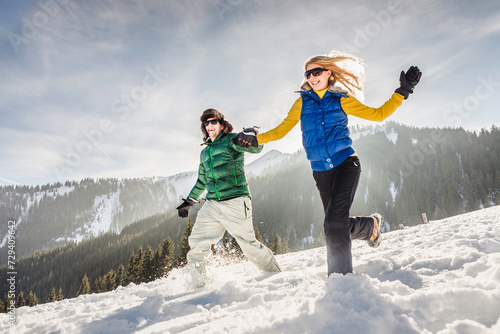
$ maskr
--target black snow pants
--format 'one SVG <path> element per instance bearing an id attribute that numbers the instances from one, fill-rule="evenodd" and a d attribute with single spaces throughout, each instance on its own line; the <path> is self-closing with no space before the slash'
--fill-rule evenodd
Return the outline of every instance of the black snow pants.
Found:
<path id="1" fill-rule="evenodd" d="M 313 175 L 323 203 L 325 214 L 324 227 L 327 249 L 328 275 L 335 273 L 347 274 L 353 272 L 352 261 L 352 255 L 351 251 L 353 239 L 369 240 L 373 232 L 374 222 L 372 217 L 350 217 L 349 212 L 358 184 L 361 172 L 361 168 L 359 160 L 356 156 L 351 156 L 338 166 L 328 171 L 313 171 Z"/>

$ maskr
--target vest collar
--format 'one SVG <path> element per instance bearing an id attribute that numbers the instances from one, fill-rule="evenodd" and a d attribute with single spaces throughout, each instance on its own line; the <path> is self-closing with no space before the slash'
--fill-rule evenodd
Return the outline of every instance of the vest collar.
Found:
<path id="1" fill-rule="evenodd" d="M 335 83 L 328 88 L 328 90 L 323 97 L 323 98 L 329 93 L 333 94 L 334 96 L 347 97 L 348 97 L 348 92 L 342 88 L 338 86 L 335 85 Z M 309 87 L 307 87 L 304 85 L 300 87 L 300 89 L 295 93 L 306 94 L 307 94 L 315 98 L 320 99 L 318 95 L 316 94 L 314 90 Z"/>
<path id="2" fill-rule="evenodd" d="M 331 95 L 343 97 L 348 97 L 348 92 L 340 87 L 334 85 L 333 83 L 328 89 L 328 90 L 323 97 L 323 98 L 327 96 L 330 92 Z M 314 99 L 321 100 L 314 90 L 308 87 L 302 86 L 301 87 L 297 93 L 304 94 L 306 94 L 314 98 Z"/>

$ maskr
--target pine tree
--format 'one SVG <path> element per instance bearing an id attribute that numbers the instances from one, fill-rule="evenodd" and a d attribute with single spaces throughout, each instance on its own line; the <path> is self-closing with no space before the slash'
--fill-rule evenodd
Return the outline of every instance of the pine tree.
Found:
<path id="1" fill-rule="evenodd" d="M 16 304 L 15 302 L 16 308 L 17 308 L 21 307 L 26 306 L 26 301 L 24 296 L 24 292 L 22 290 L 18 295 L 17 299 L 16 300 Z"/>
<path id="2" fill-rule="evenodd" d="M 126 279 L 125 266 L 124 268 L 123 264 L 120 264 L 116 272 L 115 279 L 115 287 L 118 287 L 123 285 Z"/>
<path id="3" fill-rule="evenodd" d="M 285 254 L 291 252 L 290 248 L 289 247 L 288 243 L 286 239 L 283 239 L 280 246 L 280 253 L 278 254 Z"/>
<path id="4" fill-rule="evenodd" d="M 153 280 L 154 280 L 154 271 L 153 258 L 154 256 L 150 245 L 148 245 L 145 252 L 144 251 L 142 261 L 141 272 L 142 282 L 149 282 Z"/>
<path id="5" fill-rule="evenodd" d="M 160 275 L 159 277 L 162 277 L 173 269 L 175 263 L 174 262 L 174 244 L 170 237 L 167 237 L 167 238 L 163 240 L 161 252 L 161 258 L 159 271 Z"/>
<path id="6" fill-rule="evenodd" d="M 187 253 L 189 252 L 190 248 L 188 240 L 192 230 L 194 224 L 190 218 L 188 218 L 188 220 L 186 228 L 183 235 L 182 234 L 181 243 L 179 249 L 179 256 L 177 257 L 176 264 L 177 267 L 183 266 L 183 265 L 187 264 Z"/>
<path id="7" fill-rule="evenodd" d="M 0 297 L 0 313 L 6 313 L 6 310 L 4 302 Z"/>
<path id="8" fill-rule="evenodd" d="M 111 291 L 115 289 L 116 287 L 116 277 L 115 273 L 113 269 L 111 269 L 105 276 L 103 281 L 105 291 Z"/>
<path id="9" fill-rule="evenodd" d="M 37 296 L 31 290 L 30 292 L 27 299 L 27 305 L 31 307 L 34 306 L 38 305 L 39 302 Z"/>
<path id="10" fill-rule="evenodd" d="M 255 231 L 255 236 L 258 241 L 265 245 L 264 239 L 262 234 L 257 226 L 256 225 L 254 229 Z"/>
<path id="11" fill-rule="evenodd" d="M 136 257 L 135 252 L 133 249 L 132 252 L 129 258 L 129 260 L 126 268 L 125 279 L 123 286 L 126 286 L 132 282 L 134 282 L 134 277 L 135 261 Z"/>
<path id="12" fill-rule="evenodd" d="M 276 233 L 271 244 L 270 248 L 274 254 L 284 254 L 290 252 L 290 249 L 286 240 L 282 241 L 278 233 Z"/>
<path id="13" fill-rule="evenodd" d="M 143 250 L 142 246 L 140 246 L 137 254 L 134 261 L 133 278 L 133 282 L 136 284 L 140 284 L 143 280 Z"/>
<path id="14" fill-rule="evenodd" d="M 64 299 L 64 297 L 63 292 L 61 287 L 58 292 L 56 297 L 56 301 L 60 301 Z"/>
<path id="15" fill-rule="evenodd" d="M 85 273 L 78 291 L 77 293 L 77 297 L 78 296 L 91 293 L 89 281 L 86 273 Z"/>
<path id="16" fill-rule="evenodd" d="M 96 294 L 97 293 L 105 292 L 106 290 L 104 277 L 102 276 L 101 276 L 97 278 L 96 279 L 94 283 L 93 290 Z"/>
<path id="17" fill-rule="evenodd" d="M 270 248 L 274 255 L 275 254 L 279 254 L 280 246 L 280 237 L 278 233 L 276 233 L 270 245 Z"/>
<path id="18" fill-rule="evenodd" d="M 54 287 L 53 287 L 49 294 L 47 301 L 47 303 L 55 302 L 57 299 L 56 291 Z"/>
<path id="19" fill-rule="evenodd" d="M 157 280 L 155 279 L 162 277 L 161 272 L 163 267 L 162 264 L 162 249 L 160 245 L 158 245 L 154 254 L 153 259 L 153 280 Z"/>

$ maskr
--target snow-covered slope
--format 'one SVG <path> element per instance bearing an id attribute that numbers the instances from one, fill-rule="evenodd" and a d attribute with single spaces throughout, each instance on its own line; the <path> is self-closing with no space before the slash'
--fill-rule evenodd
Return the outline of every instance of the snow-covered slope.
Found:
<path id="1" fill-rule="evenodd" d="M 382 245 L 374 251 L 361 241 L 354 242 L 353 249 L 355 273 L 344 276 L 336 274 L 326 277 L 325 248 L 320 248 L 277 256 L 284 271 L 275 275 L 263 274 L 248 262 L 210 267 L 204 287 L 194 288 L 200 281 L 199 277 L 194 279 L 187 268 L 174 270 L 168 277 L 148 284 L 121 287 L 113 292 L 89 295 L 30 308 L 24 307 L 17 310 L 17 326 L 8 328 L 6 333 L 267 333 L 500 333 L 500 205 L 478 211 L 384 234 Z M 7 322 L 7 315 L 3 314 L 0 319 L 4 327 Z"/>

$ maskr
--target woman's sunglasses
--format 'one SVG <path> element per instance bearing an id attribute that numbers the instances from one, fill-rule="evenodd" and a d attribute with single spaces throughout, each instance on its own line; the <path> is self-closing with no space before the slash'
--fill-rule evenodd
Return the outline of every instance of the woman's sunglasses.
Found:
<path id="1" fill-rule="evenodd" d="M 321 68 L 315 68 L 310 70 L 309 70 L 304 73 L 304 77 L 305 75 L 306 79 L 309 79 L 311 75 L 311 74 L 315 77 L 316 77 L 322 74 L 323 71 L 328 71 L 327 69 Z"/>
<path id="2" fill-rule="evenodd" d="M 218 119 L 214 119 L 212 120 L 208 120 L 203 122 L 203 124 L 205 127 L 209 125 L 210 124 L 214 125 L 218 123 L 219 121 Z"/>

